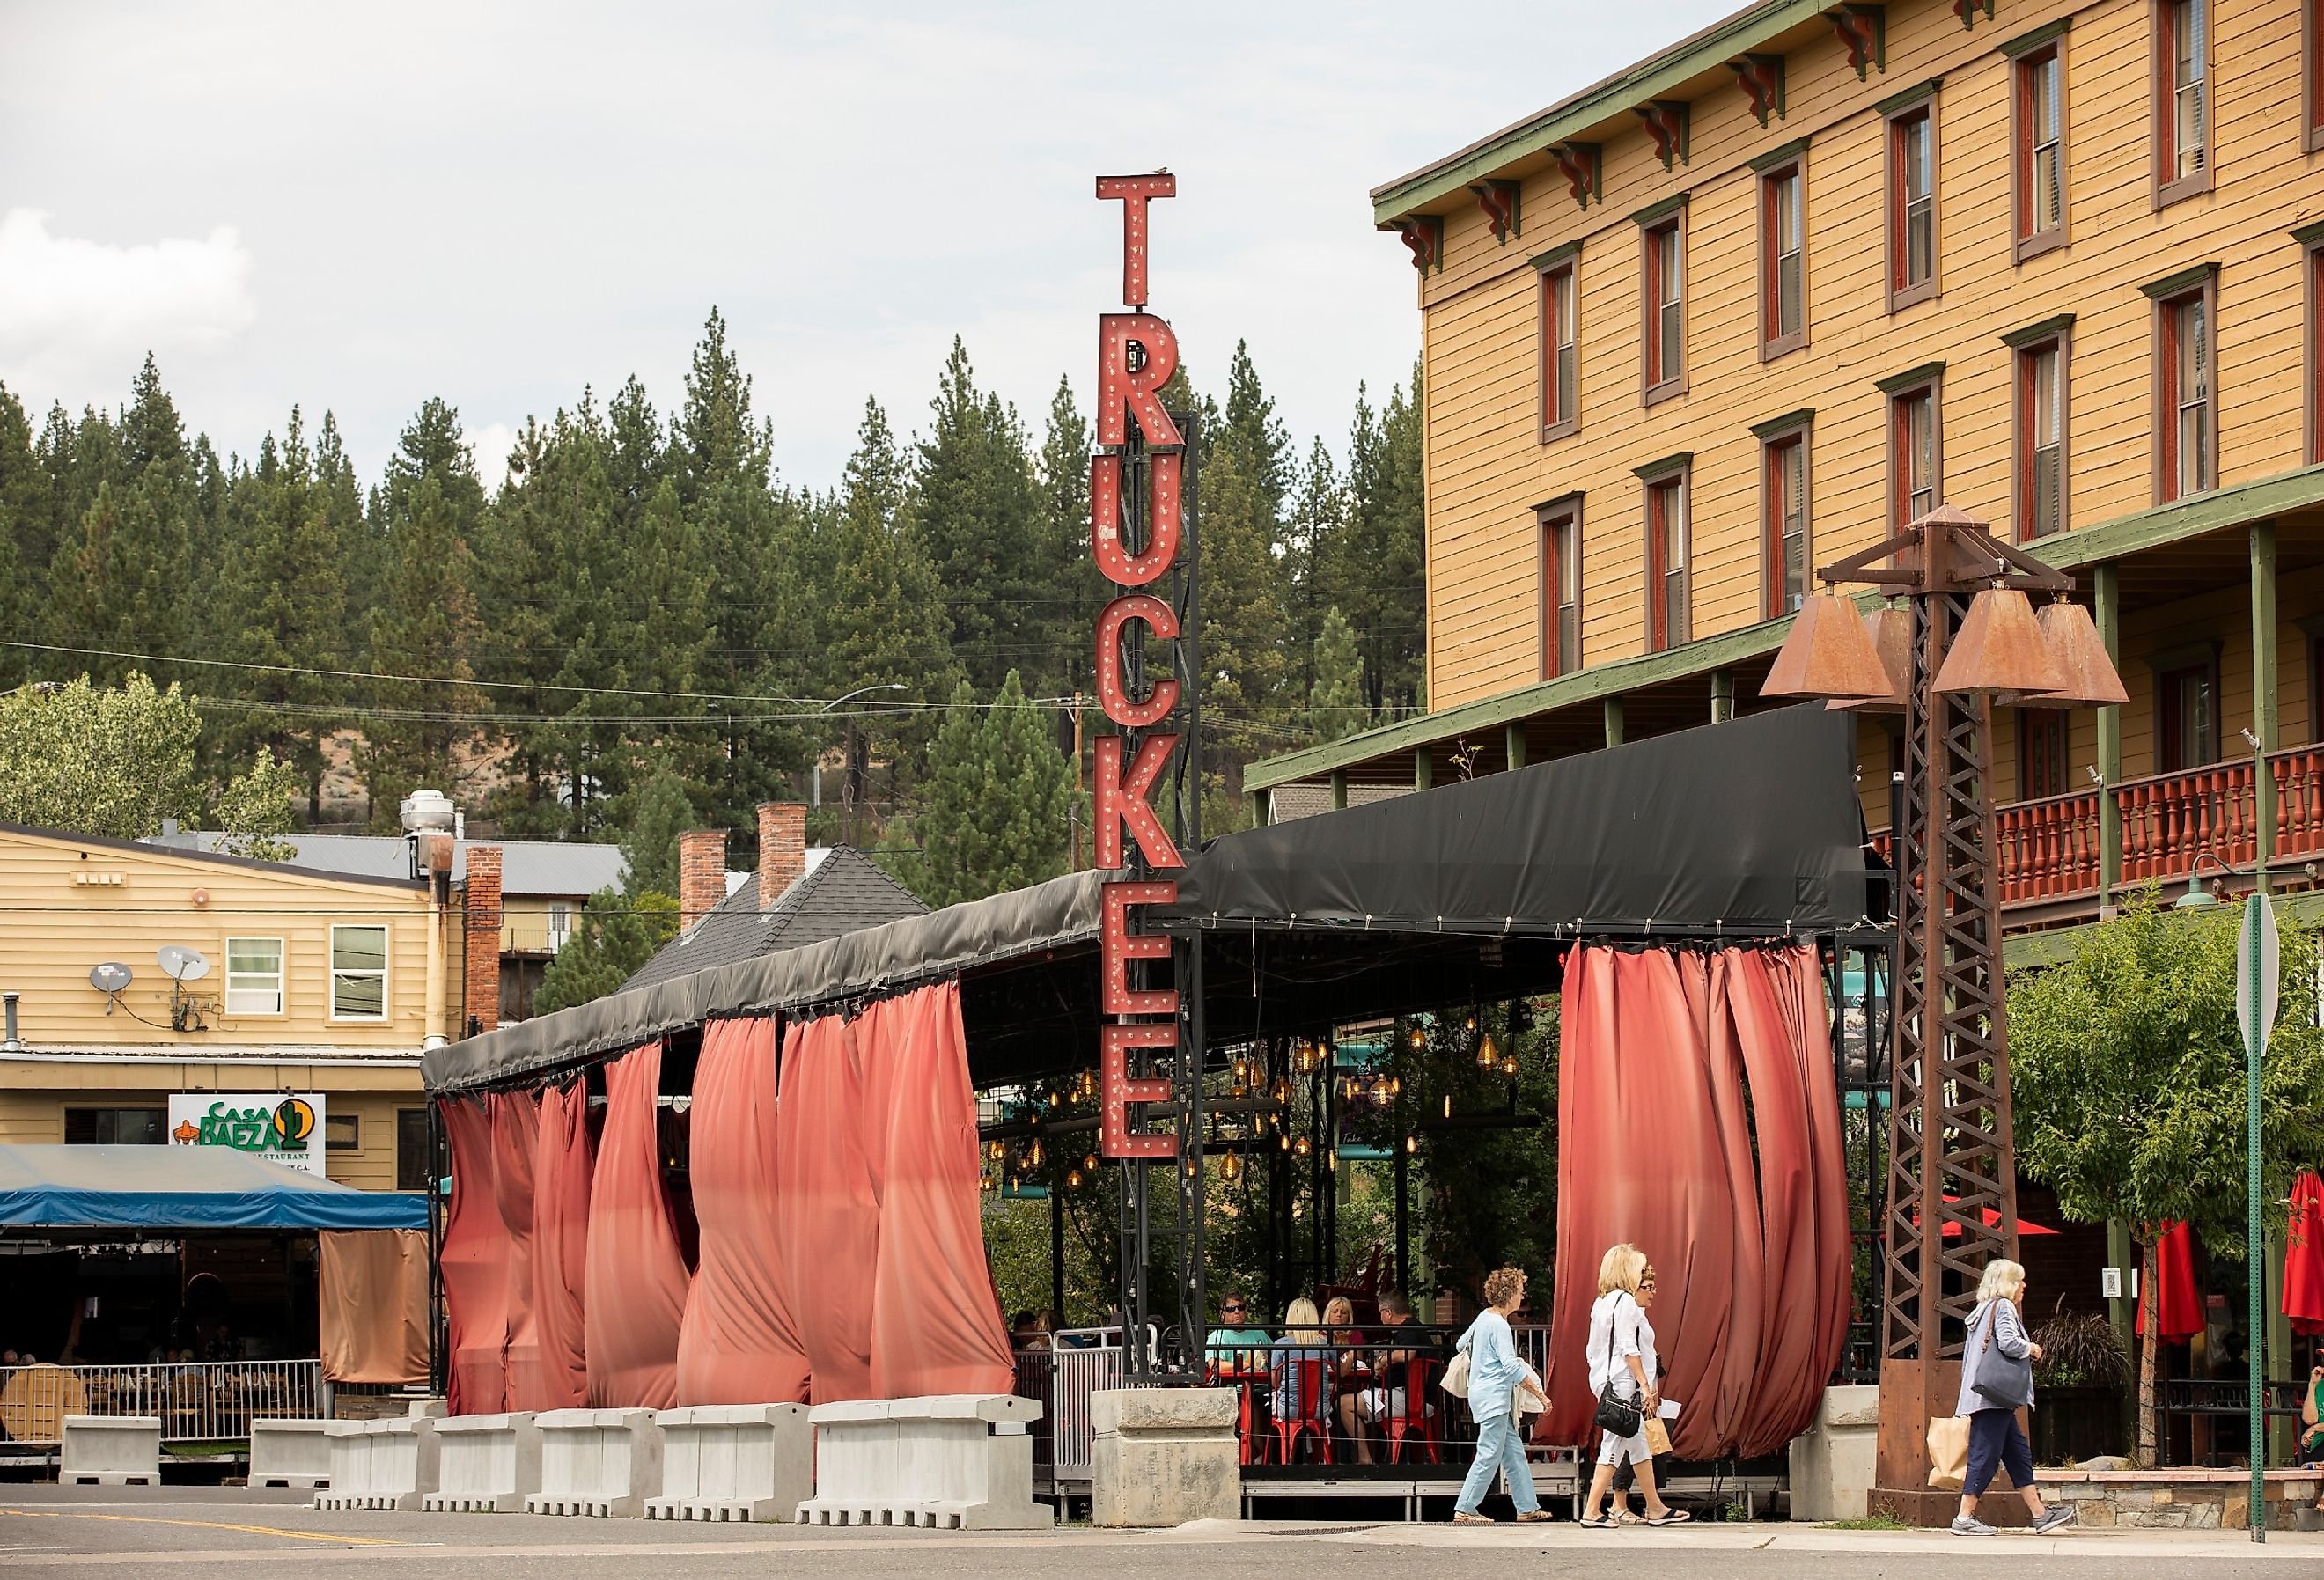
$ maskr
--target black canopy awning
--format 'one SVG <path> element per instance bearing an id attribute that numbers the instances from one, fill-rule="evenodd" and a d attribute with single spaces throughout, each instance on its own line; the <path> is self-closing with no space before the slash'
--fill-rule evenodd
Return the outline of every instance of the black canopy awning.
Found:
<path id="1" fill-rule="evenodd" d="M 1355 1019 L 1413 1007 L 1425 991 L 1477 998 L 1539 980 L 1566 943 L 1589 936 L 1718 939 L 1829 932 L 1860 923 L 1868 913 L 1864 827 L 1855 789 L 1854 719 L 1813 707 L 1784 709 L 1216 839 L 1180 875 L 1181 901 L 1155 919 L 1170 930 L 1229 936 L 1206 984 L 1214 1036 L 1259 1030 L 1277 1014 Z M 729 1015 L 804 1011 L 959 975 L 973 1062 L 989 1075 L 995 1049 L 1012 1071 L 1072 1067 L 1094 1044 L 1099 873 L 1086 873 L 578 1005 L 427 1054 L 422 1071 L 431 1092 L 529 1078 Z M 1488 969 L 1479 965 L 1478 939 L 1495 936 L 1522 946 Z M 1268 952 L 1260 935 L 1300 935 Z"/>

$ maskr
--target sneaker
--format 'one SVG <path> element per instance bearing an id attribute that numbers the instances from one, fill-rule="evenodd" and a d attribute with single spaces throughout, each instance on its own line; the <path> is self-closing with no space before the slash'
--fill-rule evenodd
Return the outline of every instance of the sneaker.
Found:
<path id="1" fill-rule="evenodd" d="M 2035 1535 L 2044 1534 L 2074 1521 L 2076 1513 L 2071 1507 L 2061 1505 L 2049 1508 L 2040 1520 L 2036 1520 L 2031 1528 Z"/>
<path id="2" fill-rule="evenodd" d="M 1993 1536 L 1998 1534 L 1996 1527 L 1967 1515 L 1960 1515 L 1952 1520 L 1950 1528 L 1952 1534 L 1966 1536 Z"/>

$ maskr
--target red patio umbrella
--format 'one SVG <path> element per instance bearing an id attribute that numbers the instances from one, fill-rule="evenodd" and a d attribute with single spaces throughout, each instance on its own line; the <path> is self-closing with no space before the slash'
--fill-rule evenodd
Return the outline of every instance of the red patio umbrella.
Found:
<path id="1" fill-rule="evenodd" d="M 2184 1222 L 2170 1224 L 2156 1245 L 2157 1275 L 2155 1281 L 2160 1289 L 2160 1317 L 2155 1330 L 2161 1341 L 2177 1343 L 2190 1337 L 2205 1328 L 2202 1301 L 2194 1279 L 2191 1231 Z M 2142 1285 L 2135 1322 L 2136 1331 L 2143 1333 L 2147 1319 L 2149 1291 Z"/>
<path id="2" fill-rule="evenodd" d="M 2311 1171 L 2299 1175 L 2291 1196 L 2288 1240 L 2282 1280 L 2282 1308 L 2295 1332 L 2311 1335 L 2324 1335 L 2324 1180 Z"/>
<path id="3" fill-rule="evenodd" d="M 2021 1218 L 2017 1222 L 2017 1231 L 2020 1237 L 2055 1235 L 2060 1231 Z M 1981 1220 L 1987 1228 L 1998 1227 L 2002 1220 L 1998 1209 L 1988 1206 L 1980 1210 Z M 1963 1231 L 1959 1222 L 1946 1222 L 1941 1232 L 1944 1238 L 1960 1238 Z M 1949 1204 L 1957 1202 L 1958 1198 L 1948 1196 L 1945 1199 Z"/>

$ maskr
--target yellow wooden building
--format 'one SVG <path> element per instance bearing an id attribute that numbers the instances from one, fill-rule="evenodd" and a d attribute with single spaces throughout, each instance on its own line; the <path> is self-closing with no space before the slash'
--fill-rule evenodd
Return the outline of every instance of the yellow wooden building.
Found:
<path id="1" fill-rule="evenodd" d="M 0 825 L 0 987 L 14 996 L 17 1039 L 0 1048 L 0 1143 L 162 1142 L 169 1098 L 176 1093 L 322 1094 L 326 1173 L 333 1179 L 370 1189 L 427 1188 L 426 1125 L 419 1063 L 423 1046 L 460 1034 L 464 927 L 452 900 L 432 908 L 428 884 L 415 878 L 332 876 L 287 864 Z M 207 968 L 183 981 L 172 980 L 160 956 L 171 948 L 198 952 Z M 127 984 L 111 993 L 92 981 L 92 970 L 108 965 L 126 968 Z"/>
<path id="2" fill-rule="evenodd" d="M 1813 568 L 1871 543 L 1939 500 L 1964 509 L 2073 575 L 2116 655 L 2131 703 L 2100 711 L 2002 710 L 1994 728 L 2006 914 L 2018 929 L 2083 918 L 2122 884 L 2181 875 L 2206 850 L 2247 875 L 2263 855 L 2295 883 L 2324 852 L 2324 439 L 2318 402 L 2319 283 L 2324 282 L 2324 105 L 2315 8 L 2289 0 L 1897 0 L 1886 5 L 1766 0 L 1373 193 L 1377 221 L 1413 250 L 1423 323 L 1428 714 L 1249 767 L 1250 789 L 1426 785 L 1748 712 Z M 1889 737 L 1864 730 L 1862 781 L 1869 822 L 1887 824 Z"/>

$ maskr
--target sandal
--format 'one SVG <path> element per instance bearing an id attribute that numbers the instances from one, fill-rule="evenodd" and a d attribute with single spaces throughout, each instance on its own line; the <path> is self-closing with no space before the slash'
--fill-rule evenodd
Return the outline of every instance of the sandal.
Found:
<path id="1" fill-rule="evenodd" d="M 1616 1521 L 1607 1514 L 1600 1513 L 1583 1518 L 1578 1521 L 1580 1528 L 1592 1529 L 1605 1529 L 1614 1528 Z"/>
<path id="2" fill-rule="evenodd" d="M 1622 1526 L 1637 1526 L 1648 1523 L 1644 1518 L 1626 1508 L 1612 1516 L 1613 1523 Z"/>
<path id="3" fill-rule="evenodd" d="M 1646 1518 L 1641 1522 L 1646 1525 L 1658 1527 L 1687 1522 L 1692 1517 L 1688 1511 L 1666 1508 L 1662 1516 Z"/>
<path id="4" fill-rule="evenodd" d="M 1491 1519 L 1480 1513 L 1462 1511 L 1455 1510 L 1452 1518 L 1454 1523 L 1486 1524 L 1496 1523 Z"/>
<path id="5" fill-rule="evenodd" d="M 1536 1509 L 1517 1514 L 1517 1520 L 1520 1522 L 1548 1522 L 1554 1520 L 1554 1516 L 1549 1511 Z"/>

